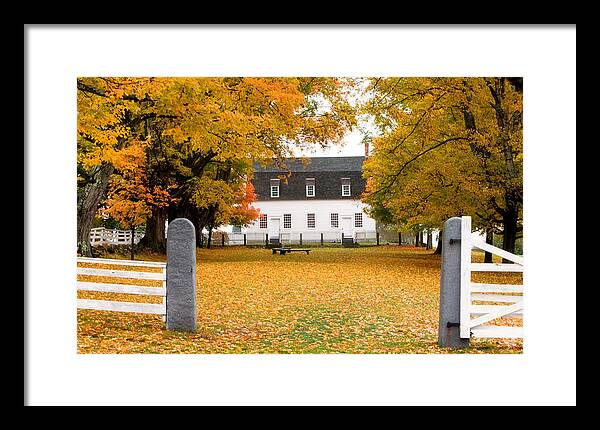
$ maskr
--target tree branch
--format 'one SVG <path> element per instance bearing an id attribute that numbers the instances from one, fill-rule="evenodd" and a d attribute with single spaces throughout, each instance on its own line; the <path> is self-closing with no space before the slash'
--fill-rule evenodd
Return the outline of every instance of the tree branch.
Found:
<path id="1" fill-rule="evenodd" d="M 392 180 L 388 184 L 381 188 L 369 194 L 374 195 L 389 189 L 393 185 L 403 172 L 411 163 L 415 161 L 419 158 L 435 149 L 440 147 L 448 143 L 453 141 L 464 140 L 469 140 L 463 137 L 452 137 L 436 143 L 436 144 L 416 155 L 406 162 L 404 164 L 397 173 L 393 176 Z"/>

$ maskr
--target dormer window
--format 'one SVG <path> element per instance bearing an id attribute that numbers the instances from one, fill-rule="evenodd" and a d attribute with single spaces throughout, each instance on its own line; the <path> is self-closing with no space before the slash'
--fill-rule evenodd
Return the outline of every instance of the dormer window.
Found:
<path id="1" fill-rule="evenodd" d="M 306 197 L 314 197 L 315 195 L 315 179 L 313 178 L 306 178 L 305 183 L 306 193 Z"/>
<path id="2" fill-rule="evenodd" d="M 270 182 L 271 198 L 279 198 L 279 188 L 280 180 L 278 179 L 271 179 Z"/>
<path id="3" fill-rule="evenodd" d="M 342 196 L 351 196 L 351 190 L 350 179 L 348 178 L 342 178 L 341 193 Z"/>

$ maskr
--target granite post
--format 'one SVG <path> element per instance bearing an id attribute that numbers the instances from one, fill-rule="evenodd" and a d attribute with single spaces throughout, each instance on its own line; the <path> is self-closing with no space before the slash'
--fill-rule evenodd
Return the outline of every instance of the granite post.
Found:
<path id="1" fill-rule="evenodd" d="M 461 348 L 468 347 L 470 343 L 469 339 L 460 338 L 460 291 L 461 269 L 461 217 L 452 217 L 445 222 L 442 238 L 443 243 L 442 250 L 440 289 L 439 324 L 438 335 L 438 343 L 440 347 Z"/>
<path id="2" fill-rule="evenodd" d="M 186 331 L 196 331 L 196 243 L 195 226 L 186 218 L 177 218 L 168 224 L 167 247 L 166 314 L 166 326 L 167 330 Z"/>

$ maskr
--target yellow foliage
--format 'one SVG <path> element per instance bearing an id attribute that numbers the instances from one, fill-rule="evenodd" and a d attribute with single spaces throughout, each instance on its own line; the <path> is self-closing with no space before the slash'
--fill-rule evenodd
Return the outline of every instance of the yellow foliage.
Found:
<path id="1" fill-rule="evenodd" d="M 369 178 L 364 200 L 371 205 L 374 216 L 385 217 L 399 224 L 413 225 L 440 226 L 449 216 L 472 215 L 476 227 L 490 226 L 499 221 L 497 206 L 505 206 L 505 195 L 522 196 L 522 94 L 506 82 L 505 78 L 424 78 L 392 78 L 372 79 L 370 90 L 373 96 L 363 105 L 363 112 L 372 115 L 381 133 L 372 139 L 372 152 L 365 164 L 365 177 Z"/>

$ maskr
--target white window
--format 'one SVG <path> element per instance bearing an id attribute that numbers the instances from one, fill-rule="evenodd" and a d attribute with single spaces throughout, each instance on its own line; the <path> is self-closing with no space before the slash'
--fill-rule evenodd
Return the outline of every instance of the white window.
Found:
<path id="1" fill-rule="evenodd" d="M 259 227 L 262 229 L 266 229 L 267 227 L 267 214 L 260 214 L 259 223 Z"/>
<path id="2" fill-rule="evenodd" d="M 362 213 L 355 213 L 355 227 L 359 228 L 363 226 L 363 220 Z"/>
<path id="3" fill-rule="evenodd" d="M 342 192 L 342 196 L 351 196 L 351 192 L 350 179 L 348 178 L 342 178 L 342 186 L 341 190 Z"/>
<path id="4" fill-rule="evenodd" d="M 315 195 L 315 178 L 306 178 L 305 180 L 306 194 L 307 197 L 314 197 Z"/>
<path id="5" fill-rule="evenodd" d="M 291 214 L 284 214 L 283 217 L 283 228 L 288 229 L 292 228 L 291 227 Z"/>
<path id="6" fill-rule="evenodd" d="M 307 214 L 307 228 L 315 228 L 315 215 L 314 213 L 311 213 Z"/>
<path id="7" fill-rule="evenodd" d="M 331 213 L 331 227 L 334 228 L 338 228 L 339 226 L 339 218 L 338 213 Z"/>
<path id="8" fill-rule="evenodd" d="M 310 184 L 306 185 L 306 196 L 309 197 L 314 197 L 315 195 L 315 185 L 313 184 Z"/>
<path id="9" fill-rule="evenodd" d="M 232 233 L 241 233 L 241 226 L 234 226 L 236 225 L 232 226 Z"/>
<path id="10" fill-rule="evenodd" d="M 278 198 L 279 196 L 279 186 L 277 185 L 275 186 L 271 186 L 271 197 L 274 198 Z"/>
<path id="11" fill-rule="evenodd" d="M 270 179 L 270 192 L 271 198 L 278 198 L 280 195 L 279 191 L 280 181 L 279 179 Z"/>

